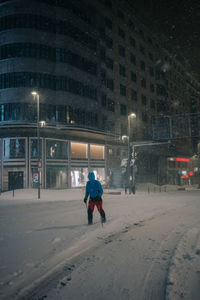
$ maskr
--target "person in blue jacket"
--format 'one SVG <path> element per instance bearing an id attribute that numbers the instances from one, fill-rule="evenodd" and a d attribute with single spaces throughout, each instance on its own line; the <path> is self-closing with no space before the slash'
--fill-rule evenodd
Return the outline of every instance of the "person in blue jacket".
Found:
<path id="1" fill-rule="evenodd" d="M 86 191 L 84 199 L 85 205 L 87 202 L 88 196 L 90 196 L 88 206 L 87 212 L 88 214 L 88 225 L 91 225 L 93 222 L 93 213 L 95 206 L 96 206 L 101 216 L 101 218 L 102 222 L 106 222 L 106 218 L 105 213 L 102 206 L 102 198 L 103 190 L 101 184 L 98 180 L 95 180 L 95 176 L 94 172 L 89 172 L 88 177 L 89 180 L 86 185 Z"/>

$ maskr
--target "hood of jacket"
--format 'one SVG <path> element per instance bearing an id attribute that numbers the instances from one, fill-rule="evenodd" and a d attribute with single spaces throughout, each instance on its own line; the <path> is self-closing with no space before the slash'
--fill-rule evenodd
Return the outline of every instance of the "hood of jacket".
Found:
<path id="1" fill-rule="evenodd" d="M 89 172 L 88 177 L 89 181 L 91 178 L 91 180 L 95 180 L 95 176 L 94 172 Z"/>

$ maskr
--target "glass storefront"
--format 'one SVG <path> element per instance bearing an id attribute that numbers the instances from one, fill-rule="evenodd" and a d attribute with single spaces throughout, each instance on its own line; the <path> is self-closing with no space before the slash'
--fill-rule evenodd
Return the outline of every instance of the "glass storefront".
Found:
<path id="1" fill-rule="evenodd" d="M 71 142 L 71 158 L 74 159 L 87 159 L 88 157 L 88 144 L 83 143 Z"/>
<path id="2" fill-rule="evenodd" d="M 31 139 L 30 144 L 31 142 L 31 158 L 38 158 L 38 140 L 36 139 Z M 42 152 L 42 142 L 40 138 L 40 156 Z"/>
<path id="3" fill-rule="evenodd" d="M 40 137 L 40 153 L 41 157 L 40 178 L 41 188 L 49 188 L 62 189 L 69 188 L 84 187 L 88 180 L 88 171 L 94 171 L 96 179 L 105 185 L 105 178 L 104 156 L 105 146 L 85 143 L 81 142 L 70 142 L 66 140 L 59 140 Z M 24 173 L 23 178 L 24 187 L 30 187 L 37 188 L 38 184 L 38 173 L 37 162 L 34 161 L 38 158 L 38 142 L 36 137 L 30 138 L 7 138 L 3 139 L 3 169 L 5 169 L 10 162 L 9 160 L 15 160 L 19 159 L 20 163 L 24 166 L 25 170 L 30 170 L 30 174 Z M 6 191 L 8 188 L 8 181 L 10 186 L 13 186 L 14 178 L 13 173 L 6 173 L 2 180 L 3 184 L 2 185 Z M 10 172 L 22 172 L 17 166 L 15 169 L 11 169 Z M 21 188 L 22 184 L 17 183 Z M 69 150 L 72 153 L 69 155 Z"/>
<path id="4" fill-rule="evenodd" d="M 46 140 L 46 155 L 47 159 L 68 159 L 68 142 L 64 141 L 56 140 Z"/>
<path id="5" fill-rule="evenodd" d="M 71 168 L 71 186 L 74 187 L 80 187 L 85 186 L 87 181 L 88 181 L 88 168 L 84 167 L 80 168 Z"/>
<path id="6" fill-rule="evenodd" d="M 90 147 L 90 155 L 91 159 L 102 160 L 104 160 L 104 146 L 100 145 L 95 145 L 91 144 Z"/>
<path id="7" fill-rule="evenodd" d="M 63 189 L 68 188 L 68 182 L 67 167 L 57 166 L 47 166 L 46 171 L 46 187 L 49 188 Z"/>
<path id="8" fill-rule="evenodd" d="M 4 141 L 4 159 L 8 159 L 19 158 L 25 158 L 25 139 L 14 139 L 6 138 Z"/>

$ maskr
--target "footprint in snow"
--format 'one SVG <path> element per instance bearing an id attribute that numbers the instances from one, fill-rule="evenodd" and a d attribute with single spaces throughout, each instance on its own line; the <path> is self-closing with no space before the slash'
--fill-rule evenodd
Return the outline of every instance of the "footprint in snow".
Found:
<path id="1" fill-rule="evenodd" d="M 57 237 L 53 239 L 52 241 L 53 245 L 55 243 L 57 243 L 61 241 L 61 238 Z"/>
<path id="2" fill-rule="evenodd" d="M 112 242 L 112 240 L 110 238 L 109 240 L 105 240 L 104 243 L 107 244 Z"/>

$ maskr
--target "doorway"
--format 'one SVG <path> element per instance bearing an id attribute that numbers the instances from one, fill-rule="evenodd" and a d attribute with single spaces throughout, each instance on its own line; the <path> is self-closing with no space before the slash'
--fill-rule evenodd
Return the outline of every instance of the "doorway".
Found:
<path id="1" fill-rule="evenodd" d="M 24 187 L 24 172 L 20 171 L 18 172 L 14 171 L 16 172 L 10 171 L 12 172 L 8 172 L 8 190 L 19 189 L 23 189 Z"/>

